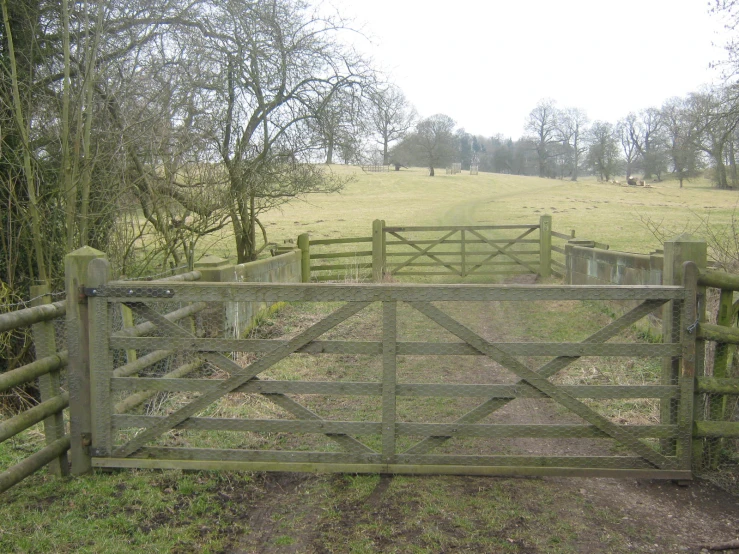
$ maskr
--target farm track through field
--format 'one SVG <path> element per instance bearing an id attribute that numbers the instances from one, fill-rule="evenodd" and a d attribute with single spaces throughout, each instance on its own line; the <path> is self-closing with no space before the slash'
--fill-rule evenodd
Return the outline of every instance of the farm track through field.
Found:
<path id="1" fill-rule="evenodd" d="M 232 553 L 291 553 L 530 552 L 659 552 L 700 552 L 703 545 L 739 539 L 739 499 L 699 479 L 685 488 L 665 481 L 568 478 L 511 479 L 452 476 L 373 476 L 276 474 L 265 476 L 263 499 L 255 503 L 246 519 L 246 532 Z M 506 322 L 517 315 L 513 303 L 470 303 L 456 308 L 468 325 L 490 340 L 511 340 Z M 496 413 L 496 423 L 546 423 L 568 421 L 569 416 L 550 404 L 520 399 Z M 513 382 L 517 377 L 488 358 L 476 357 L 464 361 L 465 382 Z M 513 439 L 505 443 L 508 454 L 572 454 L 563 440 Z M 578 444 L 588 454 L 599 454 L 596 440 Z M 355 326 L 348 330 L 354 338 L 363 330 Z M 443 378 L 457 379 L 452 371 Z"/>
<path id="2" fill-rule="evenodd" d="M 557 185 L 561 187 L 565 186 L 567 182 L 557 183 L 548 180 L 544 186 L 521 189 L 510 192 L 499 192 L 480 198 L 476 198 L 457 203 L 447 209 L 439 223 L 447 225 L 457 224 L 472 225 L 499 224 L 508 222 L 503 214 L 498 214 L 495 221 L 491 221 L 490 212 L 496 213 L 496 209 L 491 210 L 491 205 L 497 201 L 519 197 L 528 199 L 540 192 L 550 194 Z"/>

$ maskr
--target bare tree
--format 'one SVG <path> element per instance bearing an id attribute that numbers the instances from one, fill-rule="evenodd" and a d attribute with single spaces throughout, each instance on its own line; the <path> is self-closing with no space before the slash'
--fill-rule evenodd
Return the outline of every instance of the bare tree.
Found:
<path id="1" fill-rule="evenodd" d="M 230 0 L 212 0 L 197 15 L 196 24 L 190 25 L 190 33 L 177 36 L 177 48 L 187 53 L 189 59 L 201 59 L 205 61 L 193 85 L 197 92 L 197 103 L 201 108 L 196 120 L 203 137 L 208 139 L 209 150 L 205 157 L 218 158 L 225 169 L 222 181 L 213 184 L 227 191 L 228 204 L 224 206 L 233 228 L 238 262 L 253 260 L 269 244 L 260 215 L 304 193 L 337 191 L 344 183 L 321 168 L 308 163 L 316 144 L 308 126 L 328 110 L 331 102 L 338 94 L 372 76 L 362 59 L 340 43 L 338 37 L 344 25 L 344 20 L 315 15 L 299 0 L 256 0 L 247 4 Z"/>
<path id="2" fill-rule="evenodd" d="M 601 180 L 610 180 L 614 174 L 618 171 L 621 161 L 619 157 L 618 144 L 615 131 L 613 127 L 610 123 L 599 121 L 595 121 L 591 127 L 588 139 L 589 145 L 587 159 L 589 165 L 594 172 L 598 175 Z"/>
<path id="3" fill-rule="evenodd" d="M 419 121 L 411 141 L 420 158 L 424 160 L 429 170 L 429 176 L 435 176 L 434 166 L 447 163 L 452 160 L 456 151 L 456 142 L 454 134 L 455 121 L 449 116 L 442 114 L 437 114 Z"/>
<path id="4" fill-rule="evenodd" d="M 697 132 L 695 120 L 691 117 L 689 104 L 685 99 L 674 98 L 667 101 L 661 108 L 661 117 L 664 123 L 664 128 L 666 136 L 672 170 L 677 177 L 682 189 L 684 180 L 694 175 L 700 164 L 700 156 L 695 142 Z"/>
<path id="5" fill-rule="evenodd" d="M 699 93 L 695 93 L 689 96 L 690 115 L 696 130 L 695 139 L 696 146 L 710 157 L 714 165 L 716 186 L 721 189 L 730 188 L 727 176 L 726 165 L 726 158 L 727 150 L 739 123 L 739 106 L 730 88 L 715 88 Z"/>
<path id="6" fill-rule="evenodd" d="M 562 143 L 566 159 L 565 166 L 569 169 L 572 181 L 577 181 L 579 166 L 581 162 L 581 155 L 587 151 L 585 144 L 584 137 L 587 130 L 588 119 L 586 113 L 582 110 L 578 108 L 566 108 L 559 111 L 555 119 L 556 123 L 556 132 L 557 140 Z"/>
<path id="7" fill-rule="evenodd" d="M 413 126 L 417 118 L 415 110 L 407 100 L 400 89 L 393 85 L 380 86 L 370 94 L 372 131 L 377 134 L 377 143 L 381 145 L 383 164 L 389 164 L 389 144 L 403 138 Z"/>
<path id="8" fill-rule="evenodd" d="M 624 157 L 626 164 L 626 179 L 630 178 L 635 165 L 640 155 L 639 142 L 639 133 L 636 115 L 632 112 L 616 124 L 616 132 Z"/>
<path id="9" fill-rule="evenodd" d="M 550 171 L 548 166 L 549 158 L 551 157 L 550 144 L 554 141 L 556 134 L 556 118 L 557 112 L 554 101 L 550 99 L 546 99 L 540 101 L 537 105 L 530 113 L 526 122 L 525 129 L 533 135 L 538 159 L 539 173 L 540 178 L 550 176 Z"/>

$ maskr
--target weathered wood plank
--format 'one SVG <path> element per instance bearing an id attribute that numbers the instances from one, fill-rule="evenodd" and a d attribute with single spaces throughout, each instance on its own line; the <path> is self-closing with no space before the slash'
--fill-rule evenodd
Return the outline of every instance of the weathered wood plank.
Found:
<path id="1" fill-rule="evenodd" d="M 423 226 L 405 226 L 401 227 L 397 226 L 389 227 L 391 226 L 385 227 L 385 231 L 389 233 L 399 232 L 422 231 L 426 232 L 431 231 L 447 231 L 470 230 L 480 231 L 512 229 L 536 229 L 540 226 L 536 225 L 512 224 L 510 225 L 478 226 L 437 226 L 433 227 Z"/>
<path id="2" fill-rule="evenodd" d="M 681 345 L 665 343 L 609 343 L 603 344 L 575 343 L 523 342 L 521 343 L 494 343 L 496 347 L 513 356 L 570 356 L 647 357 L 677 356 L 681 354 Z M 178 347 L 178 351 L 217 352 L 233 351 L 264 353 L 284 344 L 288 341 L 264 339 L 232 339 L 192 338 Z M 379 355 L 382 351 L 382 343 L 378 341 L 333 341 L 314 341 L 297 350 L 296 353 L 319 354 L 334 354 Z M 481 356 L 482 354 L 471 346 L 465 343 L 397 342 L 396 347 L 396 355 L 436 356 L 443 355 L 470 355 Z M 111 348 L 120 349 L 130 348 L 161 352 L 166 352 L 162 348 L 171 345 L 171 339 L 166 337 L 138 337 L 134 338 L 115 338 L 110 340 Z M 120 372 L 115 376 L 123 376 Z"/>
<path id="3" fill-rule="evenodd" d="M 566 285 L 466 285 L 462 287 L 454 285 L 354 284 L 297 284 L 275 283 L 264 284 L 244 283 L 177 283 L 170 284 L 151 282 L 144 287 L 133 287 L 129 284 L 120 285 L 116 282 L 97 290 L 97 296 L 106 296 L 110 301 L 131 302 L 169 302 L 175 301 L 218 302 L 279 301 L 356 302 L 395 301 L 522 301 L 545 300 L 665 300 L 682 299 L 686 294 L 681 286 L 622 286 L 614 285 L 592 286 Z M 117 333 L 113 336 L 136 336 L 142 334 L 129 332 L 143 326 L 150 331 L 154 326 L 142 325 Z M 172 298 L 153 297 L 167 290 L 173 294 Z"/>
<path id="4" fill-rule="evenodd" d="M 476 397 L 506 399 L 523 398 L 547 398 L 543 393 L 524 383 L 513 385 L 405 383 L 396 385 L 396 395 L 416 397 Z M 333 396 L 378 396 L 382 394 L 382 384 L 378 382 L 293 381 L 249 381 L 233 392 L 253 394 L 311 394 Z M 580 385 L 560 387 L 576 398 L 611 399 L 662 398 L 674 398 L 679 394 L 678 386 L 647 385 L 617 386 Z M 209 389 L 215 383 L 212 379 L 139 378 L 115 378 L 111 380 L 112 391 L 139 391 L 197 392 Z"/>
<path id="5" fill-rule="evenodd" d="M 320 452 L 281 450 L 214 449 L 198 448 L 163 447 L 144 447 L 130 458 L 148 459 L 176 458 L 182 460 L 240 461 L 248 461 L 310 463 L 381 463 L 381 454 L 369 452 L 362 453 L 340 452 Z"/>
<path id="6" fill-rule="evenodd" d="M 464 437 L 493 438 L 545 438 L 569 440 L 576 438 L 611 438 L 597 427 L 590 425 L 502 425 L 498 424 L 490 425 L 484 425 L 478 424 L 472 425 L 413 423 L 401 423 L 396 426 L 398 435 L 415 436 L 441 436 Z M 678 436 L 678 426 L 669 426 L 655 425 L 651 426 L 628 426 L 628 432 L 639 438 L 673 438 Z"/>
<path id="7" fill-rule="evenodd" d="M 511 253 L 524 256 L 539 256 L 539 251 L 538 250 L 511 250 Z M 488 256 L 492 253 L 488 250 L 486 251 L 466 251 L 466 257 L 484 256 Z M 387 253 L 387 257 L 406 257 L 411 256 L 415 253 L 408 251 L 410 252 L 397 252 Z M 435 250 L 434 254 L 439 257 L 446 256 L 459 257 L 460 253 L 459 251 L 449 252 L 436 252 Z M 466 244 L 473 242 L 467 239 Z M 481 240 L 476 242 L 482 242 Z"/>
<path id="8" fill-rule="evenodd" d="M 644 469 L 621 469 L 578 467 L 541 467 L 526 465 L 496 466 L 482 465 L 429 465 L 371 464 L 293 463 L 183 460 L 174 459 L 96 458 L 92 461 L 95 467 L 200 470 L 222 470 L 258 472 L 269 471 L 321 473 L 348 473 L 428 475 L 513 476 L 593 477 L 614 478 L 690 480 L 692 476 L 691 472 Z M 526 458 L 512 462 L 526 463 Z"/>
<path id="9" fill-rule="evenodd" d="M 539 245 L 539 239 L 525 239 L 521 240 L 513 239 L 496 239 L 484 240 L 468 239 L 464 242 L 468 244 L 486 244 L 490 243 L 501 244 L 508 244 L 512 242 L 516 244 L 524 244 Z M 438 241 L 426 239 L 413 240 L 411 239 L 404 239 L 400 240 L 391 240 L 386 243 L 389 246 L 393 246 L 417 244 L 418 245 L 437 243 Z M 461 244 L 461 239 L 447 239 L 439 243 L 441 244 Z"/>
<path id="10" fill-rule="evenodd" d="M 220 418 L 202 418 L 192 417 L 177 425 L 176 429 L 203 431 L 263 432 L 268 433 L 325 434 L 378 435 L 382 434 L 382 422 L 293 420 L 272 420 L 250 419 Z M 161 420 L 162 416 L 122 415 L 113 415 L 113 422 L 115 429 L 145 428 Z"/>
<path id="11" fill-rule="evenodd" d="M 397 311 L 397 302 L 384 302 L 382 318 L 382 357 L 383 367 L 382 398 L 382 460 L 386 463 L 394 463 L 396 451 L 396 393 Z"/>
<path id="12" fill-rule="evenodd" d="M 347 252 L 327 253 L 311 254 L 311 260 L 324 259 L 346 258 L 361 257 L 367 257 L 372 255 L 372 251 L 371 250 L 367 251 Z"/>
<path id="13" fill-rule="evenodd" d="M 349 238 L 325 239 L 319 239 L 311 240 L 311 245 L 328 245 L 341 244 L 364 243 L 371 243 L 373 239 L 370 237 L 351 237 Z"/>
<path id="14" fill-rule="evenodd" d="M 372 263 L 358 263 L 354 264 L 350 263 L 348 264 L 337 264 L 315 265 L 311 265 L 309 269 L 313 272 L 320 271 L 352 270 L 366 270 L 372 268 Z"/>

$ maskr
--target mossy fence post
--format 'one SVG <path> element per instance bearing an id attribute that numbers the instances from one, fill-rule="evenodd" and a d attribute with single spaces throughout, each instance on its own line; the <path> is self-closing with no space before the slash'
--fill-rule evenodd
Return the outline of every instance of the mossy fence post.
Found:
<path id="1" fill-rule="evenodd" d="M 310 242 L 308 233 L 303 233 L 298 236 L 297 243 L 298 247 L 301 251 L 301 281 L 304 283 L 310 283 Z"/>
<path id="2" fill-rule="evenodd" d="M 67 338 L 69 358 L 68 373 L 70 400 L 70 436 L 71 474 L 78 475 L 90 472 L 91 466 L 90 448 L 92 436 L 91 394 L 90 383 L 89 334 L 89 325 L 87 300 L 82 290 L 86 283 L 88 267 L 92 260 L 105 257 L 104 253 L 87 246 L 68 254 L 65 259 L 66 317 Z"/>
<path id="3" fill-rule="evenodd" d="M 372 273 L 374 282 L 382 282 L 385 270 L 385 232 L 384 230 L 385 224 L 384 220 L 374 220 L 372 226 Z"/>
<path id="4" fill-rule="evenodd" d="M 663 285 L 683 285 L 683 263 L 691 261 L 696 264 L 698 271 L 705 271 L 707 262 L 707 243 L 703 240 L 684 234 L 664 242 Z M 663 309 L 662 320 L 662 332 L 665 342 L 680 342 L 681 331 L 676 323 L 680 316 L 678 303 L 672 301 Z M 680 357 L 670 357 L 663 359 L 661 383 L 665 385 L 678 385 L 680 372 Z M 664 425 L 676 425 L 678 416 L 677 399 L 662 399 L 660 407 L 660 422 Z M 694 377 L 702 377 L 704 373 L 705 342 L 700 341 L 696 343 Z M 701 321 L 705 321 L 705 287 L 697 287 L 697 296 L 696 317 Z M 694 399 L 694 420 L 702 420 L 704 404 L 700 395 L 695 394 Z M 676 455 L 677 442 L 673 439 L 666 439 L 661 442 L 664 455 Z M 702 445 L 700 440 L 694 440 L 692 444 L 694 462 L 702 457 Z"/>
<path id="5" fill-rule="evenodd" d="M 713 379 L 725 379 L 731 377 L 731 370 L 732 360 L 736 349 L 735 345 L 717 342 L 715 348 L 713 367 Z M 734 290 L 721 288 L 720 293 L 717 320 L 717 325 L 725 327 L 731 327 L 736 319 L 737 315 L 734 305 Z M 708 418 L 712 421 L 727 421 L 728 412 L 727 407 L 729 397 L 717 395 L 708 395 Z M 721 439 L 707 439 L 707 464 L 712 469 L 717 469 L 719 462 L 719 453 L 723 445 Z"/>
<path id="6" fill-rule="evenodd" d="M 540 264 L 539 275 L 542 277 L 551 277 L 551 242 L 552 220 L 551 215 L 542 215 L 540 218 Z"/>
<path id="7" fill-rule="evenodd" d="M 36 359 L 39 360 L 57 354 L 54 320 L 36 323 L 32 325 L 32 333 Z M 61 395 L 61 370 L 57 369 L 38 378 L 41 401 L 45 402 Z M 43 420 L 44 430 L 47 446 L 64 437 L 65 433 L 63 412 L 61 411 Z M 30 287 L 31 296 L 34 300 L 32 306 L 51 304 L 50 286 L 46 285 L 39 285 Z M 48 466 L 51 473 L 57 476 L 66 476 L 69 470 L 67 454 L 65 450 L 60 456 L 52 461 Z"/>

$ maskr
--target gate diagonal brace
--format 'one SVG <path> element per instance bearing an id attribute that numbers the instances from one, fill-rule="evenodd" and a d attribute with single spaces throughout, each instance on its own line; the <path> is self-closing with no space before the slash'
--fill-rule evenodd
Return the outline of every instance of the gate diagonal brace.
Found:
<path id="1" fill-rule="evenodd" d="M 134 453 L 147 443 L 204 409 L 209 405 L 252 379 L 278 362 L 369 305 L 372 302 L 349 302 L 282 345 L 278 346 L 261 358 L 244 368 L 221 354 L 204 354 L 207 359 L 223 370 L 232 374 L 230 378 L 219 382 L 209 390 L 203 392 L 198 398 L 167 416 L 138 434 L 132 440 L 113 451 L 113 457 L 127 457 Z M 190 332 L 167 320 L 146 304 L 138 303 L 126 303 L 127 306 L 161 328 L 170 330 L 182 339 L 195 338 Z M 319 416 L 283 394 L 265 394 L 264 396 L 297 416 L 313 420 L 323 420 Z M 377 452 L 351 436 L 340 434 L 326 434 L 332 439 L 351 452 L 366 454 L 376 454 Z"/>
<path id="2" fill-rule="evenodd" d="M 477 265 L 472 268 L 468 273 L 472 273 L 481 267 L 481 264 L 491 260 L 501 254 L 510 258 L 527 269 L 536 274 L 538 270 L 531 267 L 525 262 L 510 252 L 505 252 L 508 248 L 513 246 L 516 242 L 522 239 L 534 231 L 534 229 L 529 229 L 519 236 L 513 239 L 502 247 L 498 247 L 492 240 L 487 238 L 483 235 L 474 230 L 470 229 L 469 232 L 476 236 L 497 251 L 490 255 Z"/>
<path id="3" fill-rule="evenodd" d="M 400 240 L 408 242 L 408 245 L 420 252 L 399 265 L 391 268 L 393 273 L 394 273 L 405 267 L 415 260 L 422 256 L 426 256 L 442 265 L 451 271 L 456 275 L 462 275 L 461 271 L 457 270 L 454 266 L 448 264 L 430 252 L 431 249 L 439 245 L 459 231 L 454 229 L 424 249 L 414 243 L 409 239 L 407 239 L 395 232 L 389 232 L 394 236 Z"/>
<path id="4" fill-rule="evenodd" d="M 530 369 L 490 343 L 428 302 L 409 302 L 411 306 L 479 351 L 513 372 L 524 381 L 567 408 L 608 435 L 660 469 L 673 469 L 677 466 L 674 461 L 657 452 L 628 432 L 593 410 L 549 381 L 548 377 L 555 373 L 547 374 L 546 366 L 551 366 L 558 358 L 536 371 Z M 568 358 L 566 365 L 578 358 Z"/>
<path id="5" fill-rule="evenodd" d="M 650 300 L 644 302 L 586 339 L 582 343 L 596 344 L 605 342 L 661 306 L 668 301 L 662 300 Z M 479 406 L 452 422 L 458 424 L 473 424 L 505 406 L 514 399 L 491 398 Z M 424 454 L 440 446 L 452 437 L 449 436 L 432 436 L 420 441 L 405 451 L 404 454 Z M 540 368 L 539 374 L 547 378 L 551 377 L 577 360 L 579 356 L 575 357 L 561 356 L 552 360 Z"/>

